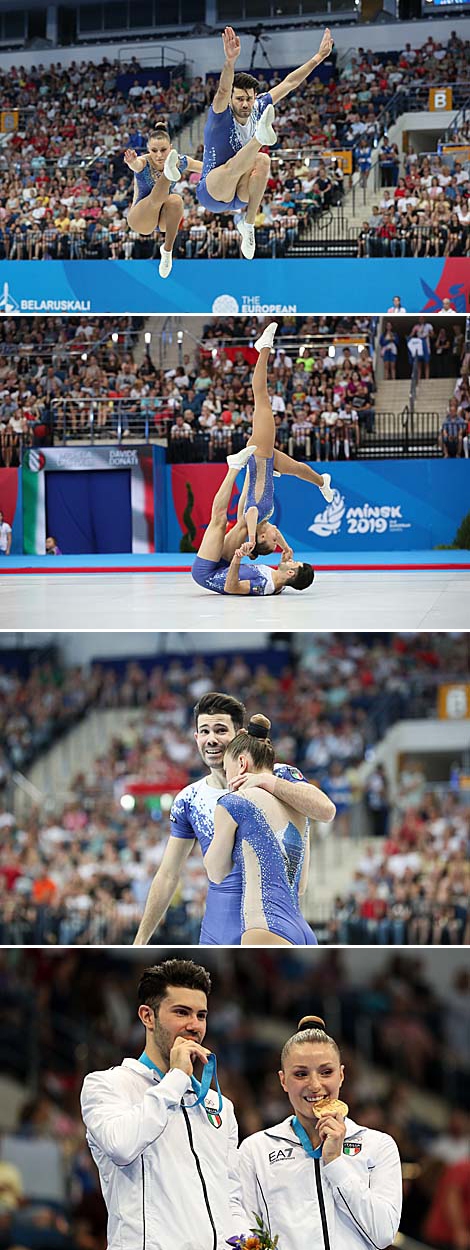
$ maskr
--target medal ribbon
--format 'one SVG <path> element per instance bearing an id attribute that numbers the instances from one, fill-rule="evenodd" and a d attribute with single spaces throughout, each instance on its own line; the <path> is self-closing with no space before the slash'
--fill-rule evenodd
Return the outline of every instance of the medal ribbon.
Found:
<path id="1" fill-rule="evenodd" d="M 218 1105 L 217 1110 L 219 1114 L 222 1109 L 223 1102 L 217 1075 L 217 1062 L 215 1053 L 211 1053 L 206 1063 L 203 1068 L 202 1079 L 200 1083 L 193 1075 L 190 1079 L 192 1087 L 194 1091 L 198 1096 L 193 1106 L 197 1106 L 200 1104 L 205 1104 L 205 1099 L 208 1093 L 213 1079 L 218 1097 Z M 156 1070 L 162 1080 L 165 1075 L 149 1057 L 144 1050 L 138 1060 L 149 1068 Z"/>
<path id="2" fill-rule="evenodd" d="M 322 1152 L 322 1144 L 318 1148 L 314 1148 L 310 1140 L 306 1131 L 299 1121 L 296 1115 L 292 1120 L 292 1127 L 305 1151 L 309 1157 L 316 1158 L 321 1158 Z"/>

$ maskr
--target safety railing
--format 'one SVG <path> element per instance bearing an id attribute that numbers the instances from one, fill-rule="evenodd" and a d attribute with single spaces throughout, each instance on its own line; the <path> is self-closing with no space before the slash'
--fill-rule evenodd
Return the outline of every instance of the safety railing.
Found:
<path id="1" fill-rule="evenodd" d="M 445 222 L 438 227 L 406 223 L 387 230 L 374 229 L 369 225 L 351 225 L 341 213 L 327 216 L 289 223 L 289 218 L 283 216 L 256 228 L 256 248 L 258 259 L 271 259 L 287 257 L 329 256 L 335 253 L 359 258 L 372 257 L 441 257 L 466 255 L 465 228 Z M 64 232 L 53 226 L 33 226 L 19 227 L 10 234 L 0 228 L 0 259 L 21 260 L 143 259 L 158 260 L 160 255 L 160 235 L 142 237 L 130 230 L 117 229 L 104 225 L 80 227 Z M 196 228 L 184 224 L 177 237 L 173 253 L 175 260 L 196 259 L 239 259 L 240 253 L 238 232 L 214 218 L 210 229 L 201 220 Z"/>
<path id="2" fill-rule="evenodd" d="M 117 900 L 110 896 L 103 904 L 96 898 L 90 897 L 90 908 L 75 906 L 70 898 L 57 903 L 37 905 L 27 899 L 15 897 L 7 900 L 0 918 L 0 944 L 13 946 L 44 945 L 64 946 L 73 945 L 131 945 L 142 917 L 142 907 L 136 904 L 121 906 Z M 169 908 L 163 925 L 158 928 L 158 946 L 188 943 L 197 945 L 203 909 L 202 902 L 197 916 L 194 905 L 188 906 L 183 902 L 176 907 Z"/>
<path id="3" fill-rule="evenodd" d="M 132 442 L 166 442 L 177 414 L 168 416 L 168 408 L 164 411 L 163 402 L 160 398 L 145 397 L 140 401 L 101 396 L 74 400 L 52 399 L 48 416 L 42 419 L 41 424 L 47 424 L 49 442 L 66 444 L 84 442 L 92 445 L 101 440 L 119 443 L 126 439 Z"/>
<path id="4" fill-rule="evenodd" d="M 166 41 L 161 43 L 152 43 L 152 50 L 147 54 L 139 52 L 138 61 L 139 66 L 156 67 L 176 67 L 183 71 L 194 62 L 182 56 L 181 46 L 170 45 Z M 131 58 L 132 50 L 129 45 L 119 49 L 117 56 L 120 63 L 124 64 L 128 63 Z"/>
<path id="5" fill-rule="evenodd" d="M 358 454 L 358 459 L 409 458 L 435 458 L 443 455 L 439 437 L 444 415 L 438 411 L 414 413 L 407 404 L 401 412 L 375 412 L 369 420 L 369 429 L 365 428 L 361 433 L 361 442 Z M 359 421 L 363 414 L 359 413 Z"/>
<path id="6" fill-rule="evenodd" d="M 192 414 L 180 409 L 169 417 L 168 411 L 119 400 L 56 401 L 40 420 L 27 422 L 27 430 L 17 436 L 13 463 L 21 462 L 23 453 L 32 446 L 74 446 L 80 444 L 92 446 L 101 441 L 111 444 L 158 444 L 165 447 L 170 464 L 205 464 L 212 461 L 223 462 L 226 456 L 244 446 L 251 429 L 250 425 L 236 417 L 235 424 L 229 427 L 216 424 L 205 430 L 191 428 Z M 371 404 L 351 411 L 343 410 L 335 415 L 317 416 L 311 422 L 294 416 L 282 417 L 276 432 L 276 446 L 298 460 L 384 459 L 388 456 L 405 457 L 442 456 L 440 433 L 444 412 L 412 412 L 408 403 L 401 412 L 376 411 Z"/>
<path id="7" fill-rule="evenodd" d="M 462 945 L 465 940 L 467 921 L 460 900 L 457 895 L 449 902 L 429 905 L 417 915 L 411 899 L 395 908 L 394 903 L 384 908 L 385 916 L 381 919 L 370 919 L 362 917 L 360 905 L 351 897 L 344 900 L 338 916 L 331 920 L 326 934 L 322 941 L 339 945 L 385 945 L 389 946 L 412 945 Z M 318 926 L 314 915 L 311 920 L 318 937 Z M 400 1244 L 406 1246 L 406 1240 Z"/>
<path id="8" fill-rule="evenodd" d="M 88 909 L 73 906 L 73 902 L 37 905 L 16 896 L 5 904 L 0 925 L 0 941 L 8 946 L 50 945 L 59 946 L 114 946 L 131 945 L 141 919 L 142 909 L 138 904 L 128 903 L 121 907 L 111 896 L 106 904 L 92 898 Z M 380 921 L 363 918 L 359 906 L 352 896 L 345 898 L 336 915 L 332 915 L 328 904 L 317 904 L 308 918 L 323 943 L 334 942 L 340 945 L 462 945 L 465 939 L 466 921 L 461 896 L 456 894 L 450 901 L 415 914 L 412 905 L 401 907 L 395 916 L 394 904 L 384 910 L 388 913 Z M 196 916 L 194 905 L 188 906 L 184 902 L 168 910 L 164 923 L 158 930 L 158 946 L 197 944 L 203 908 L 202 903 Z"/>
<path id="9" fill-rule="evenodd" d="M 100 441 L 115 444 L 128 443 L 159 444 L 166 448 L 169 463 L 223 462 L 226 456 L 244 447 L 252 427 L 240 417 L 231 428 L 221 426 L 218 420 L 210 429 L 191 428 L 192 412 L 185 411 L 184 403 L 169 416 L 159 399 L 136 401 L 104 398 L 73 400 L 53 400 L 47 414 L 33 428 L 29 439 L 21 437 L 19 442 L 24 448 L 34 442 L 38 445 L 93 445 Z M 303 416 L 282 416 L 277 428 L 276 445 L 298 460 L 325 459 L 440 456 L 442 452 L 439 436 L 445 413 L 436 411 L 415 413 L 409 404 L 400 412 L 376 411 L 372 403 L 365 407 L 333 413 L 317 415 L 307 422 Z"/>

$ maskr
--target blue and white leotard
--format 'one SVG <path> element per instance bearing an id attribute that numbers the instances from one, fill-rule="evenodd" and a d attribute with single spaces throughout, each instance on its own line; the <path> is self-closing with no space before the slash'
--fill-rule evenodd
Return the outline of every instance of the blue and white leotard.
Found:
<path id="1" fill-rule="evenodd" d="M 273 830 L 264 812 L 252 801 L 239 792 L 222 795 L 218 800 L 237 823 L 233 853 L 234 868 L 239 868 L 242 876 L 241 932 L 251 928 L 267 929 L 295 945 L 317 945 L 316 937 L 301 913 L 299 902 L 299 887 L 306 846 L 307 830 L 302 834 L 290 820 L 278 834 Z"/>
<path id="2" fill-rule="evenodd" d="M 248 462 L 248 488 L 244 510 L 244 514 L 252 507 L 256 507 L 258 511 L 258 524 L 267 520 L 271 517 L 274 511 L 274 456 L 267 458 L 257 456 L 253 453 Z M 261 497 L 256 497 L 261 487 Z"/>
<path id="3" fill-rule="evenodd" d="M 242 882 L 240 869 L 237 864 L 221 884 L 209 883 L 205 912 L 199 942 L 204 945 L 239 945 L 241 937 L 240 918 L 241 910 Z M 214 813 L 217 802 L 223 792 L 208 784 L 209 780 L 205 777 L 185 787 L 176 797 L 170 813 L 171 835 L 184 840 L 198 839 L 203 856 L 214 837 Z M 300 770 L 289 765 L 276 764 L 273 769 L 276 776 L 295 784 L 306 780 Z"/>
<path id="4" fill-rule="evenodd" d="M 156 183 L 161 176 L 161 172 L 153 170 L 147 160 L 143 170 L 139 171 L 134 171 L 134 176 L 138 191 L 138 195 L 134 203 L 138 203 L 142 200 L 148 197 Z M 188 162 L 188 157 L 184 155 L 179 157 L 179 167 L 182 173 L 186 170 Z M 171 182 L 169 190 L 169 194 L 173 193 L 179 182 Z"/>

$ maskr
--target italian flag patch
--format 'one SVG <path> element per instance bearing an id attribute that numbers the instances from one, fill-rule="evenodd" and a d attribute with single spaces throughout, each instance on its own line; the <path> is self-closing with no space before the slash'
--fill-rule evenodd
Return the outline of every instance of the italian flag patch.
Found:
<path id="1" fill-rule="evenodd" d="M 222 1118 L 220 1114 L 214 1110 L 208 1109 L 206 1107 L 206 1113 L 210 1124 L 214 1127 L 219 1128 L 222 1124 Z"/>
<path id="2" fill-rule="evenodd" d="M 349 1156 L 353 1156 L 358 1154 L 362 1148 L 362 1144 L 357 1142 L 346 1142 L 343 1146 L 343 1153 Z"/>

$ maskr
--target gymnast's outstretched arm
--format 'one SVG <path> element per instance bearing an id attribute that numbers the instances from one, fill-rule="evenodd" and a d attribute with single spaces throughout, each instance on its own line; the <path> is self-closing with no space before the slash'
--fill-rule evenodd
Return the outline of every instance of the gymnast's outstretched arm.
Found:
<path id="1" fill-rule="evenodd" d="M 312 58 L 297 69 L 293 71 L 280 83 L 273 88 L 270 93 L 274 104 L 285 97 L 303 83 L 320 63 L 328 57 L 333 47 L 333 42 L 330 31 L 327 27 L 324 34 L 318 51 Z"/>

